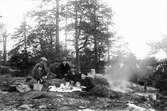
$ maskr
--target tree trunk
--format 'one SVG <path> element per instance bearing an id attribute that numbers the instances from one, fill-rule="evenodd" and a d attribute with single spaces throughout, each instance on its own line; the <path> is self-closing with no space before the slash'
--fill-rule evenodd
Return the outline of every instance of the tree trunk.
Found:
<path id="1" fill-rule="evenodd" d="M 80 64 L 79 51 L 79 43 L 78 45 L 79 39 L 78 41 L 79 37 L 79 34 L 77 26 L 78 24 L 78 5 L 77 0 L 75 0 L 76 4 L 75 5 L 75 43 L 76 57 L 76 63 L 77 71 L 80 71 Z"/>
<path id="2" fill-rule="evenodd" d="M 23 32 L 24 36 L 24 52 L 27 52 L 27 42 L 26 29 L 27 31 L 26 26 L 27 26 L 25 18 L 24 19 L 24 27 L 23 25 L 24 29 L 23 31 L 25 32 Z"/>
<path id="3" fill-rule="evenodd" d="M 67 15 L 65 17 L 65 27 L 66 25 L 65 32 L 65 50 L 67 50 L 67 35 L 68 37 L 67 32 Z M 67 12 L 65 13 L 67 14 Z"/>
<path id="4" fill-rule="evenodd" d="M 57 54 L 56 52 L 58 58 L 59 52 L 59 0 L 57 0 L 57 7 L 55 8 L 57 8 L 56 12 L 57 10 L 56 15 L 56 48 Z"/>
<path id="5" fill-rule="evenodd" d="M 50 45 L 52 52 L 53 50 L 53 37 L 51 31 L 50 33 Z"/>
<path id="6" fill-rule="evenodd" d="M 3 56 L 4 64 L 6 64 L 6 59 L 7 53 L 6 48 L 7 38 L 6 31 L 3 35 Z"/>
<path id="7" fill-rule="evenodd" d="M 110 61 L 110 46 L 108 44 L 108 64 Z"/>
<path id="8" fill-rule="evenodd" d="M 94 46 L 95 60 L 94 58 L 95 66 L 95 70 L 97 73 L 98 69 L 98 56 L 97 43 L 97 39 L 96 26 L 96 0 L 94 2 Z"/>

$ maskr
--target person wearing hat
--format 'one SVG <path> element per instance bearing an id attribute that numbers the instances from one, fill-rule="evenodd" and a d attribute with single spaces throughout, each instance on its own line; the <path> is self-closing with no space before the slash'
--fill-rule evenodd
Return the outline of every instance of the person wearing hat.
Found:
<path id="1" fill-rule="evenodd" d="M 53 77 L 60 78 L 60 72 L 59 68 L 60 62 L 59 60 L 55 60 L 55 62 L 54 62 L 49 65 L 49 69 L 50 73 Z"/>
<path id="2" fill-rule="evenodd" d="M 73 84 L 77 84 L 75 83 L 80 81 L 80 76 L 81 76 L 79 72 L 77 72 L 76 67 L 72 66 L 71 69 L 70 73 L 68 74 L 67 79 L 69 81 Z"/>
<path id="3" fill-rule="evenodd" d="M 60 73 L 60 79 L 63 79 L 64 78 L 65 80 L 68 75 L 71 69 L 69 63 L 68 65 L 68 61 L 66 57 L 64 57 L 61 64 L 59 65 Z"/>
<path id="4" fill-rule="evenodd" d="M 44 78 L 46 78 L 49 73 L 49 71 L 47 67 L 47 58 L 43 57 L 41 57 L 40 62 L 36 64 L 32 71 L 32 75 L 34 79 L 35 79 L 41 83 L 42 83 Z"/>

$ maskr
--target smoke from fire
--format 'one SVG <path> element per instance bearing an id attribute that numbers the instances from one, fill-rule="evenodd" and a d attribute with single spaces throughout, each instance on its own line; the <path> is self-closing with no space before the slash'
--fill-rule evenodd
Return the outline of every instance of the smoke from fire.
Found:
<path id="1" fill-rule="evenodd" d="M 130 81 L 135 77 L 139 78 L 146 77 L 147 77 L 149 73 L 150 75 L 150 71 L 152 68 L 148 68 L 147 66 L 147 68 L 143 66 L 142 67 L 140 63 L 136 58 L 136 57 L 130 54 L 122 57 L 119 57 L 118 61 L 117 59 L 117 62 L 106 68 L 106 75 L 105 75 L 107 80 L 109 81 L 111 89 L 116 91 L 125 92 L 130 91 L 132 90 L 128 87 L 131 85 L 132 82 Z M 147 69 L 151 69 L 149 70 Z"/>

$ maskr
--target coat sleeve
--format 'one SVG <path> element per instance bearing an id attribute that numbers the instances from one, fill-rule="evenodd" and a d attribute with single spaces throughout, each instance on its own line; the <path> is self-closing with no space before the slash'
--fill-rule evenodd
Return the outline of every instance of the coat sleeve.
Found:
<path id="1" fill-rule="evenodd" d="M 31 75 L 33 77 L 36 75 L 38 66 L 40 65 L 38 64 L 36 64 L 32 70 Z"/>
<path id="2" fill-rule="evenodd" d="M 49 75 L 50 70 L 49 69 L 47 66 L 46 62 L 44 65 L 44 70 L 46 71 L 46 75 Z"/>

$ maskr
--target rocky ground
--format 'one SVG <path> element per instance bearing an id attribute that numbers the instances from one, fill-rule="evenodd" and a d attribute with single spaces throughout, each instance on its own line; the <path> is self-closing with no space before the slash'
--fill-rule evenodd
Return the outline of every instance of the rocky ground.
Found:
<path id="1" fill-rule="evenodd" d="M 12 85 L 19 81 L 21 81 L 25 79 L 26 78 L 2 76 L 0 78 L 0 111 L 131 111 L 135 111 L 135 107 L 131 108 L 128 105 L 129 102 L 132 105 L 137 105 L 135 106 L 144 108 L 145 111 L 153 111 L 153 106 L 158 103 L 151 99 L 151 98 L 136 94 L 135 92 L 127 93 L 123 93 L 117 92 L 117 95 L 109 97 L 99 97 L 92 95 L 88 95 L 84 93 L 79 92 L 65 93 L 45 91 L 30 91 L 26 93 L 20 93 L 16 91 L 6 91 L 9 87 L 9 85 Z"/>

